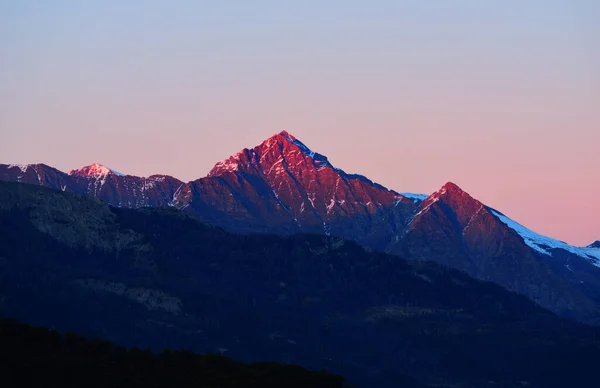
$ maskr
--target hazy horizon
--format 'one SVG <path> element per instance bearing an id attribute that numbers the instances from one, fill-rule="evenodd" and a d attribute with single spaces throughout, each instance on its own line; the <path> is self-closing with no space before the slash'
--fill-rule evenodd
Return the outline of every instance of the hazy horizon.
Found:
<path id="1" fill-rule="evenodd" d="M 586 0 L 483 3 L 475 0 L 418 2 L 377 1 L 370 3 L 347 1 L 284 3 L 272 1 L 214 3 L 198 1 L 50 2 L 46 1 L 0 2 L 0 163 L 44 163 L 66 171 L 96 162 L 124 173 L 135 175 L 168 174 L 187 181 L 205 176 L 214 164 L 285 129 L 345 171 L 360 174 L 395 191 L 431 193 L 448 181 L 455 182 L 471 195 L 535 231 L 579 246 L 600 239 L 600 17 L 600 3 Z"/>

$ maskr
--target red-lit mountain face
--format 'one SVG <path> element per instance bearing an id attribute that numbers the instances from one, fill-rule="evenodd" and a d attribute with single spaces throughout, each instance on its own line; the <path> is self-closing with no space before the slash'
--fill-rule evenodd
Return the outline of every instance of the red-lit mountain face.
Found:
<path id="1" fill-rule="evenodd" d="M 515 247 L 523 245 L 519 235 L 496 217 L 489 208 L 452 183 L 447 183 L 442 188 L 425 199 L 420 205 L 418 211 L 414 216 L 403 238 L 398 244 L 393 245 L 388 249 L 401 252 L 411 257 L 422 259 L 432 258 L 448 266 L 454 267 L 470 273 L 480 278 L 486 278 L 492 264 L 490 259 L 498 255 L 503 256 L 507 247 Z"/>
<path id="2" fill-rule="evenodd" d="M 386 246 L 396 234 L 403 230 L 417 207 L 412 200 L 374 183 L 362 176 L 348 174 L 332 166 L 324 156 L 313 152 L 287 132 L 284 131 L 271 137 L 253 149 L 245 149 L 223 162 L 217 163 L 208 176 L 185 184 L 174 178 L 166 176 L 153 176 L 144 178 L 121 174 L 103 166 L 95 164 L 65 173 L 44 165 L 0 165 L 0 179 L 47 186 L 80 194 L 95 196 L 117 207 L 175 206 L 197 216 L 202 220 L 238 232 L 268 232 L 285 233 L 304 232 L 334 234 L 362 242 L 368 245 Z M 46 175 L 52 175 L 52 179 L 39 179 Z"/>
<path id="3" fill-rule="evenodd" d="M 504 216 L 473 198 L 453 183 L 448 183 L 424 200 L 409 225 L 404 236 L 399 242 L 388 247 L 389 251 L 414 259 L 429 260 L 464 271 L 476 278 L 497 283 L 512 291 L 525 295 L 540 304 L 563 316 L 574 316 L 587 322 L 600 323 L 600 310 L 597 303 L 600 289 L 600 269 L 593 264 L 593 256 L 587 256 L 585 249 L 567 246 L 555 248 L 548 238 L 548 254 L 541 255 L 539 251 L 546 240 L 525 240 L 530 237 L 522 230 L 514 228 L 504 222 Z"/>
<path id="4" fill-rule="evenodd" d="M 37 184 L 100 198 L 112 205 L 122 207 L 175 206 L 207 222 L 237 232 L 267 232 L 288 234 L 298 232 L 325 233 L 356 241 L 368 247 L 402 255 L 407 258 L 432 260 L 464 271 L 475 277 L 495 282 L 511 290 L 525 295 L 553 311 L 589 322 L 600 323 L 600 270 L 593 263 L 600 261 L 600 247 L 578 248 L 535 234 L 473 198 L 453 183 L 448 183 L 430 196 L 403 195 L 380 186 L 362 176 L 348 174 L 332 165 L 325 156 L 312 151 L 289 133 L 282 131 L 252 149 L 245 149 L 224 161 L 216 164 L 207 177 L 186 183 L 171 177 L 155 175 L 147 178 L 124 175 L 97 164 L 74 170 L 67 174 L 45 165 L 0 165 L 0 180 Z"/>
<path id="5" fill-rule="evenodd" d="M 331 165 L 325 156 L 313 152 L 285 131 L 268 139 L 253 149 L 246 149 L 215 166 L 207 177 L 191 183 L 197 194 L 202 195 L 201 188 L 205 188 L 204 192 L 219 186 L 221 196 L 210 204 L 229 214 L 234 214 L 237 219 L 253 224 L 252 228 L 264 228 L 265 221 L 270 232 L 284 224 L 293 230 L 337 235 L 357 240 L 381 244 L 388 243 L 393 233 L 404 228 L 416 208 L 415 204 L 409 199 L 372 182 L 363 176 L 347 174 Z M 259 209 L 258 215 L 250 213 Z M 270 210 L 267 215 L 264 210 Z"/>
<path id="6" fill-rule="evenodd" d="M 127 175 L 123 175 L 98 164 L 94 164 L 65 173 L 44 164 L 18 165 L 0 165 L 0 180 L 36 184 L 83 195 L 96 197 L 114 206 L 136 208 L 146 206 L 166 206 L 172 203 L 174 192 L 184 183 L 172 177 L 161 175 L 154 175 L 146 178 Z"/>

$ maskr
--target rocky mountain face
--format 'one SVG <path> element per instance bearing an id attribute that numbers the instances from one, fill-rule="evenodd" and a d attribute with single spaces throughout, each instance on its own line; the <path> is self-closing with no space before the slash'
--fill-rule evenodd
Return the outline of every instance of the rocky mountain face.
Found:
<path id="1" fill-rule="evenodd" d="M 388 247 L 389 251 L 415 259 L 428 259 L 465 272 L 476 278 L 497 283 L 512 291 L 525 295 L 540 304 L 560 314 L 596 324 L 600 323 L 598 306 L 600 286 L 600 272 L 596 264 L 600 250 L 592 248 L 578 248 L 538 235 L 516 223 L 497 211 L 484 205 L 451 182 L 422 201 L 402 240 Z"/>
<path id="2" fill-rule="evenodd" d="M 119 345 L 159 348 L 185 348 L 196 351 L 222 353 L 237 360 L 293 362 L 315 370 L 323 368 L 345 376 L 352 385 L 370 387 L 450 386 L 463 388 L 580 386 L 596 387 L 595 369 L 589 367 L 600 362 L 600 329 L 557 317 L 521 296 L 492 283 L 475 280 L 461 272 L 421 260 L 406 261 L 400 257 L 367 250 L 350 241 L 326 235 L 235 235 L 204 224 L 174 208 L 131 209 L 110 207 L 97 199 L 25 184 L 0 182 L 0 314 L 38 325 L 109 339 Z M 428 200 L 431 210 L 441 201 Z"/>
<path id="3" fill-rule="evenodd" d="M 373 246 L 384 246 L 396 232 L 404 228 L 416 207 L 412 200 L 376 184 L 361 175 L 352 175 L 332 166 L 325 156 L 315 153 L 288 133 L 284 131 L 268 139 L 254 149 L 246 149 L 215 166 L 207 177 L 192 182 L 193 194 L 186 198 L 181 196 L 180 208 L 190 203 L 191 208 L 198 197 L 201 206 L 208 202 L 226 214 L 235 223 L 223 226 L 238 231 L 265 229 L 270 232 L 298 231 L 340 236 Z M 222 185 L 226 189 L 216 193 L 211 188 Z M 198 206 L 197 213 L 203 213 Z M 213 193 L 209 196 L 202 193 Z"/>
<path id="4" fill-rule="evenodd" d="M 167 176 L 153 176 L 146 178 L 124 175 L 99 165 L 92 165 L 66 174 L 45 165 L 0 165 L 0 180 L 37 184 L 79 194 L 97 197 L 114 206 L 132 208 L 148 206 L 171 206 L 182 210 L 204 222 L 235 232 L 247 233 L 264 232 L 288 235 L 300 232 L 325 234 L 349 239 L 370 248 L 414 259 L 427 259 L 464 271 L 474 277 L 495 282 L 510 290 L 523 294 L 552 311 L 590 323 L 600 325 L 600 244 L 576 247 L 536 234 L 476 200 L 453 183 L 448 183 L 431 195 L 399 193 L 377 184 L 362 176 L 349 174 L 333 166 L 325 156 L 314 152 L 288 132 L 282 131 L 252 149 L 245 149 L 224 161 L 216 164 L 207 177 L 186 183 Z"/>
<path id="5" fill-rule="evenodd" d="M 65 173 L 44 164 L 18 165 L 0 165 L 0 180 L 5 181 L 21 182 L 49 187 L 59 190 L 98 198 L 114 206 L 120 207 L 137 208 L 147 206 L 165 206 L 172 205 L 175 192 L 183 183 L 175 178 L 163 175 L 153 175 L 149 177 L 139 177 L 127 175 L 123 175 L 98 164 L 94 164 Z"/>

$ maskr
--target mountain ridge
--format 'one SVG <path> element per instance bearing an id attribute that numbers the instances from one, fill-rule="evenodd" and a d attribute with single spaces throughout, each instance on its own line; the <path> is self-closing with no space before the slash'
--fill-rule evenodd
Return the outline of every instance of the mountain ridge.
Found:
<path id="1" fill-rule="evenodd" d="M 238 233 L 274 233 L 278 234 L 313 233 L 342 237 L 367 247 L 413 259 L 427 259 L 461 270 L 477 278 L 495 282 L 511 290 L 525 295 L 543 306 L 564 316 L 573 316 L 582 321 L 600 324 L 600 251 L 594 244 L 587 247 L 576 247 L 536 234 L 474 198 L 454 183 L 448 182 L 437 191 L 429 195 L 397 192 L 380 185 L 361 175 L 347 173 L 331 164 L 327 158 L 311 149 L 285 130 L 272 136 L 253 148 L 246 148 L 214 166 L 206 177 L 187 182 L 168 176 L 154 175 L 146 178 L 120 174 L 95 163 L 70 175 L 45 165 L 0 165 L 0 180 L 28 183 L 95 197 L 117 207 L 136 208 L 151 206 L 178 208 L 202 221 Z"/>
<path id="2" fill-rule="evenodd" d="M 238 235 L 199 222 L 194 217 L 174 208 L 121 209 L 92 198 L 34 185 L 0 182 L 0 315 L 12 316 L 29 323 L 105 338 L 125 346 L 177 349 L 183 347 L 194 351 L 222 353 L 237 360 L 249 362 L 270 360 L 299 364 L 311 369 L 325 369 L 346 376 L 349 382 L 358 386 L 399 387 L 404 376 L 429 386 L 451 386 L 468 388 L 529 386 L 534 387 L 567 386 L 594 387 L 594 369 L 588 367 L 600 361 L 600 329 L 559 318 L 521 295 L 506 290 L 496 284 L 475 280 L 462 272 L 427 261 L 409 260 L 367 249 L 351 241 L 320 235 Z"/>

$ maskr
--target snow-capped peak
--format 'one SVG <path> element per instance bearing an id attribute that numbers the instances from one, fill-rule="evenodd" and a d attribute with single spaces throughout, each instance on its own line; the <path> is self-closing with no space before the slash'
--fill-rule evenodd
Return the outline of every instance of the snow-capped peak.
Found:
<path id="1" fill-rule="evenodd" d="M 593 244 L 587 247 L 578 247 L 570 245 L 565 242 L 541 235 L 527 228 L 497 211 L 490 208 L 489 210 L 505 224 L 519 234 L 523 239 L 527 245 L 539 253 L 545 255 L 552 256 L 552 251 L 556 249 L 561 249 L 570 252 L 587 260 L 596 266 L 600 266 L 600 249 L 596 248 Z"/>
<path id="2" fill-rule="evenodd" d="M 97 163 L 92 163 L 94 164 L 77 169 L 72 170 L 67 174 L 77 176 L 92 176 L 97 177 L 112 174 L 120 176 L 125 176 L 123 174 Z"/>
<path id="3" fill-rule="evenodd" d="M 29 164 L 9 164 L 11 165 L 8 165 L 9 170 L 11 168 L 19 168 L 23 174 L 24 173 L 28 170 L 27 169 L 32 165 Z"/>
<path id="4" fill-rule="evenodd" d="M 407 192 L 401 192 L 399 194 L 411 200 L 413 203 L 418 204 L 425 200 L 429 195 L 427 194 L 422 194 Z"/>
<path id="5" fill-rule="evenodd" d="M 239 169 L 240 160 L 242 155 L 245 150 L 234 155 L 223 161 L 216 163 L 207 176 L 217 176 L 221 174 L 226 171 L 238 171 Z"/>
<path id="6" fill-rule="evenodd" d="M 600 240 L 598 240 L 593 243 L 587 246 L 586 248 L 593 248 L 600 249 Z"/>

